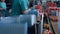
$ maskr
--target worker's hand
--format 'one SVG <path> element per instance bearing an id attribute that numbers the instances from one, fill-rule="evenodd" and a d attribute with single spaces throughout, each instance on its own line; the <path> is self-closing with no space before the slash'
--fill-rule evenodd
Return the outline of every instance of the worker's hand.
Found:
<path id="1" fill-rule="evenodd" d="M 21 12 L 24 14 L 26 14 L 26 11 Z"/>
<path id="2" fill-rule="evenodd" d="M 30 9 L 27 9 L 21 12 L 24 13 L 22 14 L 26 14 Z"/>
<path id="3" fill-rule="evenodd" d="M 0 10 L 5 10 L 2 8 L 0 8 Z"/>

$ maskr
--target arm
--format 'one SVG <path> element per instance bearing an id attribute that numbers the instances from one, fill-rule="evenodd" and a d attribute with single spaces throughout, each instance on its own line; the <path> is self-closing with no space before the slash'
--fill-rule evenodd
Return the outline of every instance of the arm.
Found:
<path id="1" fill-rule="evenodd" d="M 27 3 L 25 1 L 21 0 L 20 3 L 21 9 L 23 14 L 25 14 L 27 9 L 28 9 Z"/>
<path id="2" fill-rule="evenodd" d="M 0 10 L 5 10 L 2 8 L 0 8 Z"/>

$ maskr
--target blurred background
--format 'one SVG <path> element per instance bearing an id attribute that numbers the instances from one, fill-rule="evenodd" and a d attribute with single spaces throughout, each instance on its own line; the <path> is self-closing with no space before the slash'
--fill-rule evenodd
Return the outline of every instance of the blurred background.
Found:
<path id="1" fill-rule="evenodd" d="M 60 0 L 0 0 L 0 34 L 59 34 L 60 32 L 60 24 L 59 26 L 60 22 L 59 24 L 60 20 Z"/>

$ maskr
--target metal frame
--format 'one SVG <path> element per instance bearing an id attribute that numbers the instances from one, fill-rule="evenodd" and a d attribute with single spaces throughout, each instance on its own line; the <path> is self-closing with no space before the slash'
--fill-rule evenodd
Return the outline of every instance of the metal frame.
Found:
<path id="1" fill-rule="evenodd" d="M 42 17 L 41 22 L 41 34 L 43 34 L 43 23 L 44 13 L 41 13 Z"/>

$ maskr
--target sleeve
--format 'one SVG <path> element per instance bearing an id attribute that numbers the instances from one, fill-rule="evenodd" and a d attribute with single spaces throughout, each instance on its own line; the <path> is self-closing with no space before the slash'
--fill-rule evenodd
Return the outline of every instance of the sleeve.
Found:
<path id="1" fill-rule="evenodd" d="M 1 1 L 0 4 L 0 8 L 2 8 L 1 5 Z"/>
<path id="2" fill-rule="evenodd" d="M 27 5 L 29 6 L 29 2 L 30 1 L 26 0 Z"/>
<path id="3" fill-rule="evenodd" d="M 26 4 L 24 0 L 19 0 L 19 3 L 21 7 L 22 12 L 23 11 L 28 9 L 27 2 Z"/>
<path id="4" fill-rule="evenodd" d="M 7 7 L 6 6 L 6 2 L 5 5 L 5 10 Z"/>

